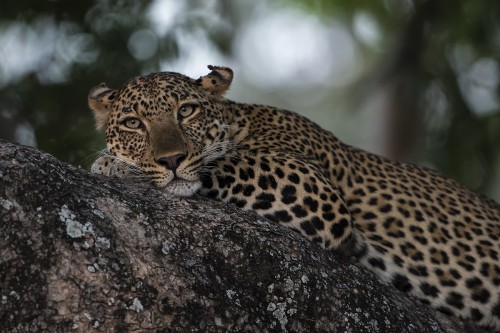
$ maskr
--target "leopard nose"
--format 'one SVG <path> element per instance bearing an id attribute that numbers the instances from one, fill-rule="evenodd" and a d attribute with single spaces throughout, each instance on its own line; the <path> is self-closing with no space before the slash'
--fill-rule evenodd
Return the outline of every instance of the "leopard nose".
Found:
<path id="1" fill-rule="evenodd" d="M 186 154 L 181 153 L 170 156 L 162 157 L 161 157 L 157 159 L 156 160 L 157 163 L 163 166 L 167 169 L 173 171 L 174 171 L 178 168 L 182 161 L 186 158 Z"/>

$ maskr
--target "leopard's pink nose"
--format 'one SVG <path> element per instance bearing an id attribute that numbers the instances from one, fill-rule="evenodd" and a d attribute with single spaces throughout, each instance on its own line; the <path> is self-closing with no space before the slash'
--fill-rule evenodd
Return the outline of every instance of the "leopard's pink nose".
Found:
<path id="1" fill-rule="evenodd" d="M 174 171 L 178 168 L 182 161 L 186 159 L 186 154 L 181 153 L 170 156 L 162 157 L 161 157 L 157 159 L 156 160 L 157 163 L 163 166 L 167 169 L 173 171 Z"/>

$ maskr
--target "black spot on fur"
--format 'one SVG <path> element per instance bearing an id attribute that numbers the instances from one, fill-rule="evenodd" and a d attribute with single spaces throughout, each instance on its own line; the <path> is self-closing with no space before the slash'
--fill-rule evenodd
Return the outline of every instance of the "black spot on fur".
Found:
<path id="1" fill-rule="evenodd" d="M 500 303 L 496 303 L 493 307 L 491 311 L 492 314 L 497 317 L 500 318 Z"/>
<path id="2" fill-rule="evenodd" d="M 267 172 L 271 171 L 271 169 L 269 165 L 269 164 L 262 162 L 261 161 L 260 167 L 263 171 L 267 171 Z"/>
<path id="3" fill-rule="evenodd" d="M 362 218 L 366 220 L 369 220 L 377 218 L 377 215 L 371 212 L 367 212 L 362 215 Z"/>
<path id="4" fill-rule="evenodd" d="M 260 176 L 258 181 L 258 185 L 261 189 L 266 190 L 269 188 L 268 178 L 265 176 Z"/>
<path id="5" fill-rule="evenodd" d="M 318 202 L 310 197 L 309 196 L 305 198 L 304 199 L 303 201 L 306 206 L 308 206 L 310 211 L 312 212 L 316 212 L 318 209 Z"/>
<path id="6" fill-rule="evenodd" d="M 336 215 L 332 212 L 326 212 L 328 213 L 323 213 L 322 215 L 323 219 L 325 219 L 327 221 L 334 221 L 336 219 Z"/>
<path id="7" fill-rule="evenodd" d="M 489 291 L 487 289 L 483 288 L 480 289 L 472 293 L 471 297 L 473 300 L 483 304 L 485 304 L 488 302 L 491 295 Z"/>
<path id="8" fill-rule="evenodd" d="M 295 187 L 290 185 L 287 185 L 282 188 L 281 193 L 282 199 L 281 199 L 284 204 L 290 204 L 296 201 L 297 199 L 296 195 L 296 191 Z"/>
<path id="9" fill-rule="evenodd" d="M 232 189 L 232 194 L 236 194 L 240 193 L 243 187 L 241 183 L 240 185 L 239 183 L 235 185 Z"/>
<path id="10" fill-rule="evenodd" d="M 348 214 L 348 211 L 345 205 L 341 204 L 343 205 L 340 205 L 339 209 L 339 213 L 344 215 Z"/>
<path id="11" fill-rule="evenodd" d="M 291 208 L 291 209 L 295 216 L 298 218 L 304 217 L 308 215 L 306 211 L 299 205 L 296 205 Z"/>
<path id="12" fill-rule="evenodd" d="M 387 213 L 391 211 L 392 210 L 392 206 L 389 204 L 387 204 L 385 205 L 381 207 L 380 207 L 379 211 L 383 213 Z"/>
<path id="13" fill-rule="evenodd" d="M 305 221 L 300 224 L 301 229 L 304 230 L 307 235 L 314 235 L 317 233 L 316 230 L 310 221 Z"/>
<path id="14" fill-rule="evenodd" d="M 333 224 L 330 229 L 330 231 L 336 239 L 337 238 L 341 238 L 344 234 L 347 227 L 348 229 L 349 224 L 348 220 L 344 218 L 343 218 L 338 221 L 338 222 Z"/>
<path id="15" fill-rule="evenodd" d="M 455 292 L 451 292 L 446 299 L 446 303 L 449 305 L 458 309 L 463 309 L 464 306 L 463 301 L 463 296 Z"/>
<path id="16" fill-rule="evenodd" d="M 434 298 L 438 296 L 439 292 L 438 288 L 426 282 L 425 282 L 420 285 L 420 287 L 421 291 L 426 295 Z"/>
<path id="17" fill-rule="evenodd" d="M 223 167 L 223 171 L 226 172 L 233 174 L 235 174 L 236 173 L 234 167 L 230 165 L 224 165 Z"/>
<path id="18" fill-rule="evenodd" d="M 288 177 L 288 178 L 291 182 L 295 184 L 299 184 L 300 183 L 300 179 L 298 175 L 295 173 L 291 173 Z"/>
<path id="19" fill-rule="evenodd" d="M 286 211 L 285 210 L 281 210 L 274 213 L 275 218 L 280 222 L 288 222 L 292 221 L 293 217 Z"/>
<path id="20" fill-rule="evenodd" d="M 280 179 L 284 178 L 285 174 L 284 173 L 280 168 L 277 168 L 275 169 L 275 173 Z"/>
<path id="21" fill-rule="evenodd" d="M 424 277 L 428 276 L 428 274 L 427 267 L 420 265 L 416 266 L 409 267 L 408 271 L 412 274 L 416 276 L 420 276 Z"/>
<path id="22" fill-rule="evenodd" d="M 393 275 L 392 280 L 392 284 L 398 289 L 404 292 L 408 292 L 409 291 L 413 288 L 408 278 L 400 274 L 397 273 Z"/>
<path id="23" fill-rule="evenodd" d="M 471 319 L 476 322 L 481 320 L 484 316 L 478 309 L 474 308 L 473 307 L 470 311 Z"/>
<path id="24" fill-rule="evenodd" d="M 245 186 L 242 192 L 243 194 L 244 195 L 248 197 L 252 195 L 255 190 L 255 187 L 252 185 L 250 184 Z"/>
<path id="25" fill-rule="evenodd" d="M 323 221 L 319 218 L 315 216 L 315 217 L 312 218 L 311 221 L 315 228 L 319 230 L 323 230 L 325 226 Z"/>
<path id="26" fill-rule="evenodd" d="M 252 206 L 252 209 L 257 210 L 266 210 L 272 208 L 272 203 L 267 201 L 257 201 L 259 202 L 255 202 Z"/>
<path id="27" fill-rule="evenodd" d="M 375 267 L 380 269 L 383 271 L 387 270 L 386 269 L 386 266 L 384 261 L 383 260 L 383 259 L 372 257 L 368 259 L 368 263 L 373 267 Z"/>
<path id="28" fill-rule="evenodd" d="M 275 196 L 271 193 L 264 192 L 255 197 L 258 200 L 272 202 L 276 201 L 275 200 Z"/>

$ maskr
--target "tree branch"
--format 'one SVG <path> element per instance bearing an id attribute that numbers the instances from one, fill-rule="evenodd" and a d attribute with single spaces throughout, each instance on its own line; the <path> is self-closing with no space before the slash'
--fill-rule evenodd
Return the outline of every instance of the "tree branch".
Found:
<path id="1" fill-rule="evenodd" d="M 3 332 L 24 332 L 152 331 L 171 332 L 282 331 L 305 332 L 320 331 L 343 332 L 449 332 L 465 330 L 464 326 L 456 326 L 455 320 L 437 321 L 431 311 L 388 286 L 382 285 L 369 273 L 352 262 L 343 262 L 288 229 L 231 206 L 201 198 L 170 198 L 152 187 L 94 176 L 85 171 L 58 161 L 51 156 L 31 148 L 0 141 L 0 321 Z"/>

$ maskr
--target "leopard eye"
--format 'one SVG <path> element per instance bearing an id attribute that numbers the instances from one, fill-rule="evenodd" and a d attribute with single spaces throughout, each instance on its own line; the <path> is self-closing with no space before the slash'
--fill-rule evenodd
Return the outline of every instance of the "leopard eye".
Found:
<path id="1" fill-rule="evenodd" d="M 123 124 L 128 128 L 132 129 L 136 129 L 140 128 L 142 124 L 140 120 L 136 118 L 129 118 L 125 120 Z"/>
<path id="2" fill-rule="evenodd" d="M 180 107 L 177 113 L 180 120 L 181 119 L 186 118 L 190 116 L 196 111 L 197 105 L 195 104 L 185 104 Z"/>

